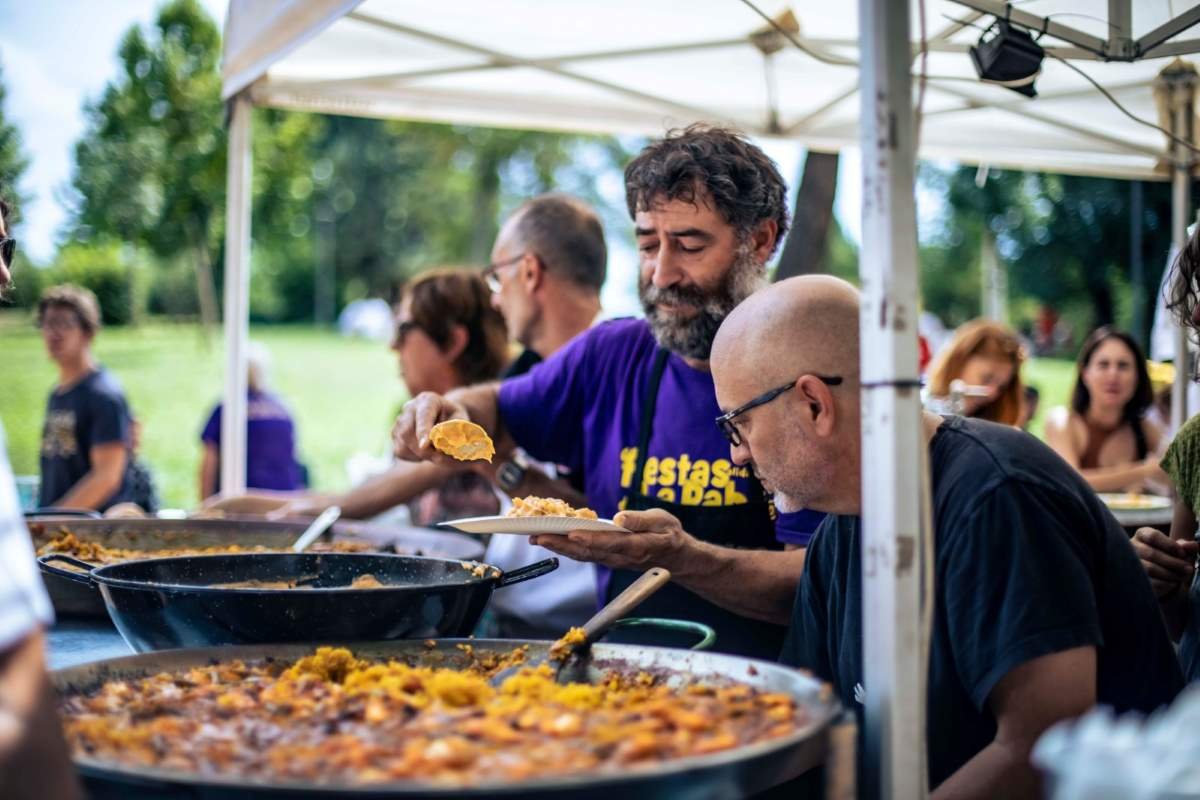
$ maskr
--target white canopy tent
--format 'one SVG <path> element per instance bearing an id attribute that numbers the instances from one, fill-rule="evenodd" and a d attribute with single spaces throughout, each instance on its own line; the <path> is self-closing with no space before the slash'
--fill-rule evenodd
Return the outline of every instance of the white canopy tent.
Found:
<path id="1" fill-rule="evenodd" d="M 921 482 L 916 363 L 916 252 L 912 197 L 913 155 L 1034 170 L 1145 179 L 1176 179 L 1176 240 L 1182 241 L 1191 153 L 1152 128 L 1133 120 L 1055 55 L 1081 67 L 1135 116 L 1191 135 L 1195 82 L 1185 76 L 1174 82 L 1173 101 L 1155 102 L 1154 82 L 1175 56 L 1200 50 L 1200 42 L 1179 35 L 1200 20 L 1200 5 L 1174 16 L 1170 1 L 1041 0 L 1009 10 L 995 0 L 860 0 L 859 8 L 826 0 L 762 0 L 759 7 L 789 30 L 802 49 L 766 29 L 764 17 L 740 0 L 698 0 L 685 4 L 651 0 L 461 0 L 443 5 L 411 0 L 231 0 L 225 33 L 224 94 L 231 106 L 226 282 L 227 384 L 222 434 L 222 486 L 236 490 L 244 485 L 245 407 L 244 348 L 248 307 L 250 146 L 249 111 L 253 105 L 331 113 L 540 129 L 657 134 L 698 120 L 731 123 L 754 135 L 784 138 L 820 151 L 863 148 L 864 432 L 880 455 L 864 468 L 867 565 L 878 571 L 868 578 L 866 619 L 869 747 L 882 761 L 886 796 L 920 796 L 924 761 L 913 742 L 922 740 L 917 621 L 920 574 L 915 564 L 929 535 Z M 996 14 L 1044 32 L 1047 54 L 1034 101 L 978 80 L 966 52 Z M 917 41 L 928 42 L 919 147 L 912 133 L 910 82 L 904 64 L 921 69 Z"/>

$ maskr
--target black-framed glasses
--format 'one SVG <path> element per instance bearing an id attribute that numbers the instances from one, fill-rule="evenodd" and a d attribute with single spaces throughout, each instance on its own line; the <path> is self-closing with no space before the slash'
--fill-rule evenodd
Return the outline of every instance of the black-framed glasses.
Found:
<path id="1" fill-rule="evenodd" d="M 522 252 L 514 257 L 495 262 L 489 263 L 482 272 L 482 276 L 489 289 L 492 293 L 497 294 L 501 292 L 502 288 L 498 273 L 499 269 L 509 266 L 516 263 L 525 257 L 526 253 Z"/>
<path id="2" fill-rule="evenodd" d="M 15 252 L 17 240 L 6 236 L 0 240 L 0 257 L 6 265 L 11 266 Z"/>
<path id="3" fill-rule="evenodd" d="M 734 422 L 735 418 L 757 407 L 770 402 L 791 389 L 799 382 L 800 377 L 788 383 L 772 389 L 742 405 L 716 418 L 715 423 L 732 446 L 736 447 L 742 445 L 742 437 Z M 826 376 L 813 374 L 817 379 L 830 386 L 836 386 L 843 383 L 843 378 L 839 376 Z"/>

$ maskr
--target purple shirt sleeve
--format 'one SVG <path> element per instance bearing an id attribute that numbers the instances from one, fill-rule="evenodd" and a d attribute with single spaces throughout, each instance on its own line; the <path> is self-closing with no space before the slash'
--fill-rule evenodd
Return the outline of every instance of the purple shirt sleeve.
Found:
<path id="1" fill-rule="evenodd" d="M 825 514 L 813 511 L 802 511 L 793 513 L 780 513 L 776 521 L 776 539 L 782 543 L 806 547 L 817 529 L 825 518 Z"/>
<path id="2" fill-rule="evenodd" d="M 588 332 L 577 337 L 561 350 L 523 375 L 504 381 L 499 391 L 499 411 L 504 424 L 516 443 L 537 460 L 564 465 L 575 471 L 582 468 L 583 448 L 582 435 L 586 410 L 585 400 L 595 388 L 588 381 L 592 334 Z"/>
<path id="3" fill-rule="evenodd" d="M 203 429 L 201 437 L 202 442 L 213 444 L 220 444 L 221 415 L 221 406 L 217 405 L 214 409 Z"/>

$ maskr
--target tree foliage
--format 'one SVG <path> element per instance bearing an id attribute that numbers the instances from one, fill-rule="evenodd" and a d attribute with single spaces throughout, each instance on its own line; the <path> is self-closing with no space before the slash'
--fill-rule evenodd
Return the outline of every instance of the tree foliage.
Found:
<path id="1" fill-rule="evenodd" d="M 978 171 L 974 166 L 943 170 L 925 165 L 919 175 L 926 188 L 944 197 L 944 211 L 922 247 L 922 291 L 927 307 L 954 324 L 978 314 L 980 293 L 979 261 L 984 226 L 995 238 L 998 254 L 1008 268 L 1010 298 L 1020 307 L 1041 304 L 1075 317 L 1083 328 L 1115 322 L 1129 328 L 1133 319 L 1130 182 L 1117 180 L 990 169 L 982 186 L 977 184 Z M 1145 265 L 1141 297 L 1144 325 L 1149 325 L 1170 242 L 1170 190 L 1167 184 L 1146 182 L 1144 186 L 1142 259 Z"/>
<path id="2" fill-rule="evenodd" d="M 22 198 L 19 187 L 21 179 L 30 162 L 23 152 L 21 134 L 14 125 L 6 119 L 5 108 L 7 91 L 5 87 L 3 70 L 0 66 L 0 197 L 4 198 L 12 208 L 13 222 L 18 219 Z"/>
<path id="3" fill-rule="evenodd" d="M 251 309 L 260 320 L 328 319 L 340 304 L 367 295 L 385 296 L 408 275 L 430 264 L 485 262 L 501 213 L 514 205 L 514 197 L 566 186 L 586 189 L 595 171 L 623 163 L 626 153 L 614 139 L 255 110 L 254 119 Z M 220 33 L 195 0 L 174 0 L 162 9 L 152 32 L 131 28 L 120 45 L 121 74 L 87 110 L 88 128 L 76 151 L 76 238 L 131 242 L 150 249 L 160 264 L 150 297 L 152 311 L 204 313 L 222 282 L 226 140 L 218 70 Z M 196 290 L 183 297 L 185 271 L 199 276 Z"/>

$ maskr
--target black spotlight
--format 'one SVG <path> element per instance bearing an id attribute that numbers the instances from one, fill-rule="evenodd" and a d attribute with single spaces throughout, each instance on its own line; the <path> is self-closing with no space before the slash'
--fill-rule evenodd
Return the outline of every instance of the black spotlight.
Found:
<path id="1" fill-rule="evenodd" d="M 994 24 L 985 31 L 977 45 L 970 48 L 969 53 L 977 73 L 982 80 L 1000 83 L 1013 90 L 1029 97 L 1037 97 L 1034 82 L 1040 72 L 1044 51 L 1028 31 L 1014 27 L 1008 21 L 997 19 Z"/>

